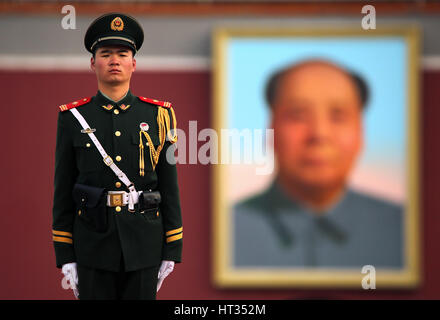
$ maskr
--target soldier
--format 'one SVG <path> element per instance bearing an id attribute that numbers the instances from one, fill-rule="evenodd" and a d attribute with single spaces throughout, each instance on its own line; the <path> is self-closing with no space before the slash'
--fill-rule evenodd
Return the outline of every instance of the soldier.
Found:
<path id="1" fill-rule="evenodd" d="M 86 33 L 84 43 L 87 50 L 92 53 L 91 68 L 97 76 L 98 92 L 94 97 L 82 99 L 59 107 L 55 162 L 53 217 L 52 228 L 57 267 L 61 268 L 79 299 L 155 299 L 163 280 L 181 260 L 182 240 L 183 233 L 176 166 L 166 160 L 174 155 L 176 119 L 171 103 L 133 95 L 130 89 L 130 78 L 136 67 L 135 53 L 141 48 L 144 37 L 142 27 L 134 18 L 120 13 L 111 13 L 102 16 L 93 21 Z"/>

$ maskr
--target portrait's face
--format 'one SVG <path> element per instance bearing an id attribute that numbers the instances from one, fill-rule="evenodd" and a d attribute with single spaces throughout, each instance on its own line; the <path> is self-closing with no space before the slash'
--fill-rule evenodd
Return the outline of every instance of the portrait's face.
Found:
<path id="1" fill-rule="evenodd" d="M 91 68 L 96 74 L 98 82 L 109 84 L 118 84 L 130 81 L 129 80 L 136 67 L 136 60 L 134 59 L 132 51 L 128 48 L 123 46 L 107 46 L 105 47 L 98 48 L 95 54 L 95 58 L 91 57 Z"/>
<path id="2" fill-rule="evenodd" d="M 300 184 L 304 187 L 317 188 L 338 185 L 345 182 L 362 146 L 362 114 L 360 100 L 357 93 L 355 85 L 349 76 L 335 67 L 324 63 L 307 64 L 285 74 L 279 84 L 273 108 L 272 125 L 274 129 L 274 146 L 280 176 L 292 183 Z"/>

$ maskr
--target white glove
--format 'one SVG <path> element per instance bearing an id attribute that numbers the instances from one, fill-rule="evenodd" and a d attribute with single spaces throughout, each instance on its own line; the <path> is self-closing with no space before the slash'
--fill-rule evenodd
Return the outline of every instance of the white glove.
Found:
<path id="1" fill-rule="evenodd" d="M 169 261 L 165 260 L 161 262 L 161 264 L 158 275 L 157 292 L 158 292 L 161 287 L 162 283 L 167 276 L 173 271 L 175 263 L 174 261 Z"/>
<path id="2" fill-rule="evenodd" d="M 78 298 L 79 293 L 77 288 L 78 282 L 77 268 L 77 264 L 74 262 L 72 263 L 68 263 L 63 265 L 62 268 L 62 273 L 64 274 L 64 278 L 68 281 L 69 284 L 71 289 L 72 289 L 76 299 L 77 298 Z"/>

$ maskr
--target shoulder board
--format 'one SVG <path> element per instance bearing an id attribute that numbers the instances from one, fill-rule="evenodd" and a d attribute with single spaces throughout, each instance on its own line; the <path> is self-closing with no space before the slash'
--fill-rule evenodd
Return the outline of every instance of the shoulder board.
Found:
<path id="1" fill-rule="evenodd" d="M 90 102 L 91 98 L 87 97 L 89 98 L 84 98 L 70 103 L 68 104 L 64 104 L 59 106 L 60 111 L 66 111 L 70 109 L 75 108 L 79 106 L 83 105 L 89 102 Z"/>
<path id="2" fill-rule="evenodd" d="M 155 99 L 146 98 L 146 97 L 139 96 L 139 99 L 145 102 L 153 104 L 167 108 L 170 108 L 172 106 L 171 102 L 164 101 L 160 101 Z"/>

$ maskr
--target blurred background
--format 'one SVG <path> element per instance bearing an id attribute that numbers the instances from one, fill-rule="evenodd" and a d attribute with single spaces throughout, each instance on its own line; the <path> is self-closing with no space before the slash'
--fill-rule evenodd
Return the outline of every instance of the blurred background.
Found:
<path id="1" fill-rule="evenodd" d="M 252 0 L 244 1 L 162 1 L 158 0 L 142 1 L 44 1 L 30 0 L 26 1 L 1 1 L 0 6 L 0 74 L 2 155 L 0 159 L 2 168 L 0 230 L 0 299 L 73 299 L 72 291 L 61 288 L 61 272 L 56 268 L 51 233 L 54 155 L 58 105 L 96 94 L 97 88 L 95 76 L 89 68 L 90 58 L 83 45 L 83 38 L 88 25 L 101 14 L 118 11 L 133 15 L 144 28 L 145 42 L 137 57 L 137 70 L 133 76 L 131 89 L 134 94 L 173 102 L 180 128 L 187 132 L 189 121 L 197 121 L 198 130 L 212 127 L 212 34 L 217 27 L 276 27 L 361 25 L 363 5 L 369 4 L 375 7 L 377 28 L 391 24 L 407 25 L 418 24 L 422 33 L 420 72 L 420 161 L 421 283 L 418 288 L 401 290 L 257 289 L 221 289 L 214 286 L 212 279 L 212 221 L 211 166 L 199 164 L 178 164 L 185 231 L 183 261 L 168 278 L 158 295 L 158 299 L 304 299 L 313 298 L 336 299 L 440 299 L 440 241 L 440 202 L 437 192 L 440 175 L 440 153 L 437 144 L 440 128 L 437 122 L 440 117 L 439 103 L 440 99 L 440 2 L 436 1 L 277 1 Z M 75 29 L 63 29 L 62 22 L 68 11 L 62 12 L 64 5 L 73 5 L 75 12 Z"/>

